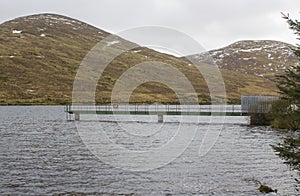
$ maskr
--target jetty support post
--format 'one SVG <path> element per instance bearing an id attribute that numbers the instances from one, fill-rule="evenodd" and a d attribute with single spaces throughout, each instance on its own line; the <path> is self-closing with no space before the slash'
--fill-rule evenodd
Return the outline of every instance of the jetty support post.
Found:
<path id="1" fill-rule="evenodd" d="M 163 114 L 159 113 L 158 114 L 158 123 L 163 123 Z"/>
<path id="2" fill-rule="evenodd" d="M 80 114 L 76 112 L 75 114 L 74 112 L 75 117 L 75 121 L 80 121 Z"/>

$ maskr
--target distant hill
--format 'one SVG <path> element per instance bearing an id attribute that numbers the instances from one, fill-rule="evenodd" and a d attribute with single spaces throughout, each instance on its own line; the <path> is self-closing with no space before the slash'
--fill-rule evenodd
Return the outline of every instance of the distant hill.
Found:
<path id="1" fill-rule="evenodd" d="M 97 28 L 77 20 L 64 16 L 52 14 L 40 14 L 19 18 L 0 24 L 0 104 L 63 104 L 71 101 L 73 83 L 78 67 L 85 56 L 97 43 L 110 34 Z M 242 94 L 276 94 L 276 84 L 268 78 L 281 70 L 284 67 L 297 61 L 292 55 L 291 51 L 281 47 L 290 45 L 272 41 L 253 42 L 248 41 L 237 43 L 219 50 L 215 50 L 210 52 L 220 66 L 226 86 L 229 102 L 237 102 Z M 111 91 L 116 81 L 128 68 L 145 61 L 157 61 L 171 64 L 187 76 L 196 90 L 200 103 L 206 103 L 210 101 L 209 92 L 202 76 L 192 64 L 185 58 L 179 58 L 142 47 L 116 36 L 115 48 L 130 45 L 136 47 L 131 51 L 125 52 L 112 61 L 99 81 L 96 93 L 96 102 L 110 102 Z M 131 98 L 131 102 L 174 102 L 178 101 L 174 92 L 164 85 L 157 83 L 146 83 L 135 90 Z M 207 66 L 200 54 L 192 57 L 198 60 L 201 66 Z M 268 49 L 263 47 L 269 47 L 272 54 L 262 52 Z M 271 49 L 272 43 L 277 44 L 275 49 Z M 257 51 L 260 46 L 263 50 Z M 257 43 L 256 47 L 251 43 Z M 285 62 L 286 56 L 288 60 Z"/>
<path id="2" fill-rule="evenodd" d="M 214 59 L 216 64 L 222 69 L 231 70 L 241 73 L 245 74 L 249 74 L 274 80 L 274 76 L 277 74 L 281 74 L 291 65 L 299 64 L 299 60 L 293 52 L 292 49 L 295 48 L 294 46 L 286 43 L 276 41 L 268 40 L 264 40 L 256 41 L 248 40 L 246 41 L 240 41 L 232 44 L 223 48 L 218 49 L 214 50 L 208 52 L 210 56 Z M 205 62 L 207 54 L 202 54 L 191 55 L 191 58 L 199 62 Z"/>

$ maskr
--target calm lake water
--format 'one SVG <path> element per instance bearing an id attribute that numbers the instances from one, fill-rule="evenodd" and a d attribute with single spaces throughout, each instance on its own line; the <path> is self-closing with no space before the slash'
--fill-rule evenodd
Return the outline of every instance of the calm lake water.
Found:
<path id="1" fill-rule="evenodd" d="M 259 195 L 257 180 L 277 190 L 279 195 L 296 195 L 294 182 L 297 174 L 289 169 L 280 158 L 276 156 L 270 145 L 279 142 L 283 135 L 266 127 L 249 127 L 241 125 L 228 124 L 224 126 L 213 148 L 204 156 L 198 156 L 199 149 L 206 125 L 185 123 L 181 125 L 183 129 L 189 130 L 199 126 L 197 134 L 187 149 L 176 159 L 162 167 L 146 171 L 130 171 L 114 167 L 92 153 L 86 146 L 82 140 L 74 122 L 66 122 L 64 108 L 59 106 L 51 107 L 0 107 L 0 195 L 6 194 L 21 195 L 83 194 L 100 195 L 130 194 L 143 195 Z M 107 131 L 115 142 L 122 145 L 130 150 L 136 150 L 140 147 L 147 148 L 155 148 L 162 142 L 160 137 L 148 141 L 146 137 L 138 141 L 138 145 L 134 144 L 124 137 L 121 129 L 117 129 L 118 124 L 111 122 L 101 122 L 101 126 Z M 179 124 L 173 123 L 164 123 L 161 129 L 170 132 Z M 143 123 L 144 126 L 156 128 L 157 123 Z M 94 122 L 87 121 L 79 123 L 90 124 Z M 130 121 L 125 126 L 130 127 Z M 118 135 L 114 130 L 119 130 Z"/>

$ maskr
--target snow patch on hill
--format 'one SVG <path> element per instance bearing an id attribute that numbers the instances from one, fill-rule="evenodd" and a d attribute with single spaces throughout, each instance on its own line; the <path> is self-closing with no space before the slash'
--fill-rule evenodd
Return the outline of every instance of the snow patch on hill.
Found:
<path id="1" fill-rule="evenodd" d="M 115 41 L 107 42 L 107 44 L 105 45 L 110 46 L 120 43 L 121 42 L 117 40 Z"/>
<path id="2" fill-rule="evenodd" d="M 12 33 L 15 34 L 21 34 L 22 32 L 22 30 L 12 30 Z"/>

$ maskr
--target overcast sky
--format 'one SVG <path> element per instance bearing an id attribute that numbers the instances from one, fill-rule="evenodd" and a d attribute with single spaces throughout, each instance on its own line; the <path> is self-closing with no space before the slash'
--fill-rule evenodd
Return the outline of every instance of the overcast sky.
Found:
<path id="1" fill-rule="evenodd" d="M 265 39 L 269 39 L 287 42 L 293 44 L 297 43 L 295 36 L 289 29 L 285 21 L 281 17 L 281 12 L 288 13 L 295 19 L 300 19 L 300 0 L 196 0 L 0 0 L 0 23 L 22 16 L 41 13 L 55 13 L 64 15 L 81 20 L 111 33 L 116 33 L 133 27 L 146 26 L 159 26 L 172 28 L 187 34 L 199 42 L 206 50 L 223 47 L 236 41 L 247 39 L 253 39 L 258 40 Z"/>

